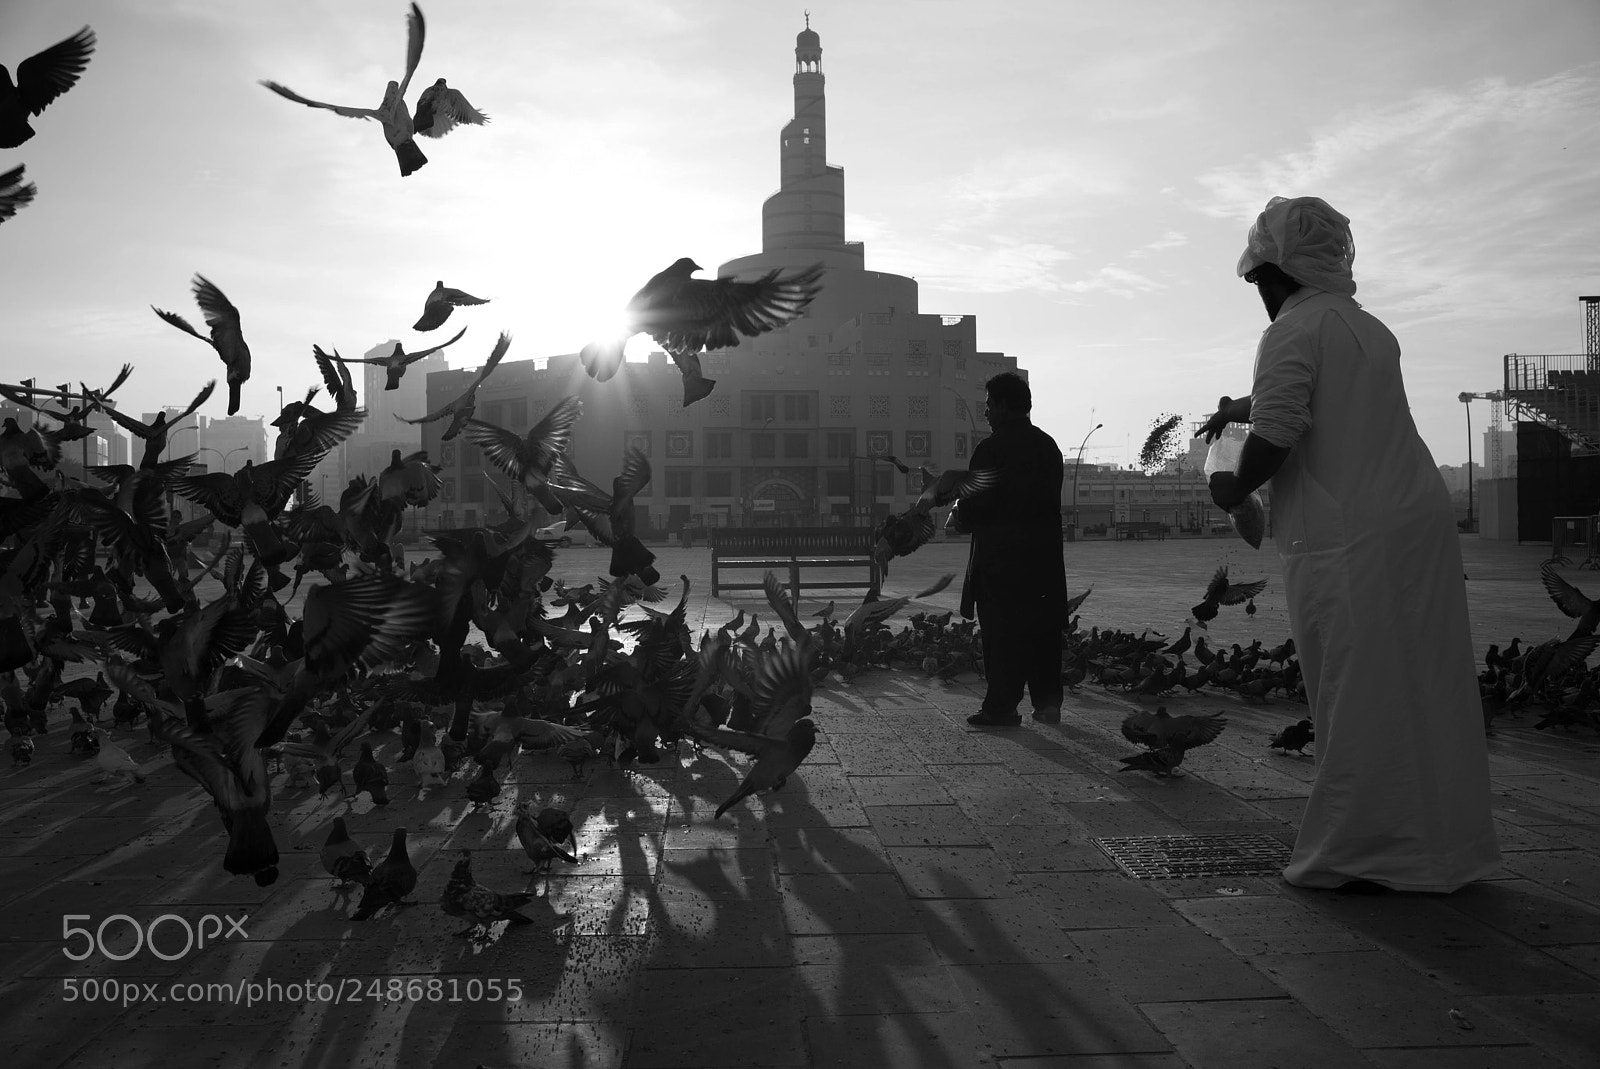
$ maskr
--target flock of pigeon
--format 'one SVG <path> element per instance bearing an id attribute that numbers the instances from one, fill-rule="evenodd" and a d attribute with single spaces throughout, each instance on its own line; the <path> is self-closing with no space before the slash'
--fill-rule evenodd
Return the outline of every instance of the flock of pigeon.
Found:
<path id="1" fill-rule="evenodd" d="M 1600 601 L 1591 598 L 1559 574 L 1558 565 L 1568 562 L 1558 557 L 1545 562 L 1541 568 L 1541 583 L 1558 610 L 1576 622 L 1566 638 L 1557 637 L 1524 648 L 1521 637 L 1513 637 L 1502 651 L 1500 644 L 1489 645 L 1484 657 L 1484 668 L 1478 678 L 1486 733 L 1493 734 L 1496 717 L 1538 707 L 1543 712 L 1533 726 L 1542 731 L 1556 726 L 1572 732 L 1583 727 L 1600 732 L 1600 667 L 1590 668 L 1585 662 L 1600 644 L 1596 631 L 1600 623 Z"/>
<path id="2" fill-rule="evenodd" d="M 279 877 L 272 819 L 273 791 L 306 787 L 347 796 L 345 750 L 360 746 L 347 771 L 355 792 L 386 806 L 390 780 L 376 732 L 400 731 L 400 758 L 424 789 L 444 788 L 458 772 L 475 807 L 493 804 L 508 766 L 524 748 L 550 750 L 580 771 L 591 757 L 648 763 L 679 743 L 745 752 L 755 759 L 717 817 L 754 792 L 780 788 L 812 749 L 811 685 L 825 674 L 858 672 L 881 656 L 887 617 L 950 583 L 951 575 L 920 594 L 886 599 L 876 588 L 849 614 L 804 628 L 774 578 L 767 588 L 776 628 L 736 619 L 695 643 L 685 623 L 688 579 L 676 609 L 665 611 L 653 555 L 635 534 L 633 498 L 652 479 L 648 458 L 631 449 L 608 490 L 578 474 L 569 449 L 583 403 L 567 396 L 526 432 L 475 419 L 476 394 L 504 357 L 512 340 L 503 332 L 464 394 L 408 423 L 448 420 L 443 439 L 465 435 L 504 476 L 501 522 L 433 534 L 440 557 L 405 568 L 393 547 L 405 510 L 428 505 L 443 483 L 425 452 L 393 456 L 383 471 L 358 475 L 329 503 L 310 491 L 307 474 L 365 420 L 345 357 L 311 346 L 322 385 L 281 409 L 271 460 L 213 473 L 167 451 L 171 429 L 206 403 L 217 385 L 207 381 L 181 415 L 144 422 L 117 410 L 113 396 L 135 371 L 127 364 L 111 384 L 73 394 L 5 386 L 4 396 L 41 416 L 27 430 L 7 418 L 0 433 L 0 691 L 14 768 L 30 763 L 54 704 L 75 700 L 69 751 L 93 758 L 107 776 L 141 783 L 145 771 L 99 721 L 108 704 L 114 728 L 144 722 L 179 770 L 207 790 L 229 835 L 222 867 L 266 887 Z M 749 281 L 692 279 L 699 265 L 684 257 L 651 279 L 627 305 L 625 332 L 584 347 L 581 362 L 596 381 L 613 377 L 634 334 L 648 333 L 681 368 L 686 406 L 711 393 L 698 354 L 776 329 L 800 316 L 821 289 L 821 265 Z M 409 109 L 405 98 L 427 31 L 420 7 L 409 5 L 406 68 L 375 110 L 322 103 L 269 81 L 271 92 L 306 106 L 380 123 L 405 177 L 428 162 L 415 141 L 488 120 L 441 77 Z M 34 135 L 28 120 L 77 83 L 94 52 L 95 34 L 89 28 L 0 74 L 0 148 L 17 147 Z M 402 827 L 382 859 L 370 858 L 341 819 L 330 829 L 323 862 L 343 887 L 363 887 L 357 920 L 404 901 L 416 884 Z M 238 412 L 252 369 L 241 313 L 211 279 L 196 273 L 191 286 L 205 326 L 156 307 L 160 319 L 211 346 L 226 371 L 229 414 Z M 534 535 L 543 515 L 575 515 L 611 553 L 608 578 L 572 590 L 550 578 L 556 545 Z M 136 464 L 89 467 L 80 480 L 61 468 L 62 444 L 87 436 L 91 414 L 101 411 L 144 443 Z M 445 893 L 444 908 L 481 925 L 516 917 L 526 895 L 502 895 L 477 885 L 464 855 Z M 575 860 L 569 814 L 518 812 L 517 837 L 535 864 Z M 437 281 L 413 329 L 435 331 L 459 309 L 489 302 Z M 0 222 L 34 198 L 19 168 L 0 177 Z M 393 390 L 410 364 L 459 341 L 463 332 L 431 348 L 376 357 Z M 195 519 L 175 523 L 174 497 L 195 505 Z M 289 611 L 309 576 L 299 615 Z"/>

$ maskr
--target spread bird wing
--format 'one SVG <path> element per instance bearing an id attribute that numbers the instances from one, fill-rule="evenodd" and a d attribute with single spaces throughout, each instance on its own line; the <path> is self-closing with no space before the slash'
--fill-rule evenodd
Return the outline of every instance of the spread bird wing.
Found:
<path id="1" fill-rule="evenodd" d="M 34 199 L 38 189 L 34 183 L 23 183 L 24 166 L 20 165 L 5 173 L 0 175 L 0 221 L 10 218 Z"/>
<path id="2" fill-rule="evenodd" d="M 1000 473 L 999 469 L 977 469 L 971 470 L 951 469 L 942 473 L 920 495 L 916 505 L 930 507 L 941 506 L 991 488 L 998 484 Z"/>
<path id="3" fill-rule="evenodd" d="M 1223 605 L 1234 605 L 1241 604 L 1259 595 L 1265 588 L 1267 581 L 1263 579 L 1249 583 L 1236 583 L 1230 584 L 1225 592 L 1216 600 Z"/>
<path id="4" fill-rule="evenodd" d="M 1226 564 L 1219 566 L 1207 585 L 1204 596 L 1205 600 L 1216 602 L 1220 600 L 1227 591 L 1229 585 Z"/>
<path id="5" fill-rule="evenodd" d="M 658 305 L 659 315 L 645 314 L 644 319 L 653 339 L 671 352 L 693 352 L 737 346 L 741 337 L 752 337 L 774 329 L 796 318 L 820 291 L 821 264 L 784 278 L 775 270 L 754 281 L 685 279 L 664 293 Z"/>
<path id="6" fill-rule="evenodd" d="M 36 116 L 75 84 L 87 64 L 96 44 L 95 33 L 86 25 L 77 33 L 22 61 L 17 68 L 16 86 L 28 110 Z"/>
<path id="7" fill-rule="evenodd" d="M 1541 581 L 1550 598 L 1563 613 L 1569 617 L 1578 618 L 1583 616 L 1594 608 L 1595 602 L 1559 575 L 1550 565 L 1546 564 L 1541 569 Z"/>
<path id="8" fill-rule="evenodd" d="M 291 101 L 310 107 L 329 110 L 341 116 L 358 119 L 374 119 L 381 118 L 381 113 L 375 109 L 342 106 L 318 101 L 302 96 L 282 84 L 263 79 L 260 84 L 277 94 Z"/>
<path id="9" fill-rule="evenodd" d="M 219 329 L 239 330 L 240 318 L 237 310 L 214 283 L 198 274 L 194 276 L 192 287 L 194 295 L 208 325 L 215 332 Z"/>
<path id="10" fill-rule="evenodd" d="M 423 51 L 425 40 L 425 20 L 419 6 L 414 2 L 410 5 L 407 17 L 407 46 L 405 74 L 399 86 L 399 93 L 403 97 L 418 65 Z"/>
<path id="11" fill-rule="evenodd" d="M 1092 586 L 1081 594 L 1068 600 L 1065 611 L 1064 616 L 1069 617 L 1078 611 L 1079 608 L 1092 591 Z"/>
<path id="12" fill-rule="evenodd" d="M 1210 743 L 1218 737 L 1227 723 L 1227 718 L 1218 713 L 1205 717 L 1189 715 L 1172 718 L 1165 726 L 1165 743 L 1169 746 L 1187 749 Z"/>
<path id="13" fill-rule="evenodd" d="M 419 129 L 419 133 L 435 138 L 443 136 L 462 124 L 483 125 L 489 122 L 488 116 L 474 108 L 459 90 L 447 86 L 443 87 L 432 87 L 424 92 L 433 94 L 430 102 L 433 114 L 433 120 L 426 129 Z M 422 103 L 419 98 L 418 110 L 422 111 Z"/>

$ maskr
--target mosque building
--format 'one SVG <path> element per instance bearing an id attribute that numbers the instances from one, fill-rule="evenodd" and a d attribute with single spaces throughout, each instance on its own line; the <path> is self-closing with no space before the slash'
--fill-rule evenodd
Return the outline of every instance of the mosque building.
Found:
<path id="1" fill-rule="evenodd" d="M 852 525 L 907 507 L 923 486 L 919 468 L 961 467 L 987 429 L 981 422 L 983 383 L 995 373 L 1020 370 L 1014 357 L 979 350 L 975 316 L 922 313 L 914 278 L 867 269 L 863 243 L 846 239 L 844 171 L 826 161 L 826 107 L 820 36 L 808 26 L 795 40 L 794 114 L 780 132 L 780 188 L 762 204 L 762 251 L 720 264 L 716 276 L 750 279 L 776 268 L 787 274 L 821 262 L 824 286 L 804 315 L 782 328 L 702 356 L 703 372 L 717 383 L 711 395 L 684 409 L 679 372 L 662 351 L 623 365 L 615 377 L 603 383 L 589 378 L 575 353 L 503 363 L 478 391 L 476 417 L 522 434 L 564 397 L 576 395 L 584 404 L 570 455 L 579 473 L 604 487 L 621 468 L 625 450 L 636 445 L 649 457 L 654 478 L 635 503 L 639 527 L 677 531 L 687 525 Z M 430 528 L 490 523 L 504 513 L 493 481 L 510 485 L 464 437 L 441 442 L 448 420 L 423 425 L 421 446 L 442 469 L 444 491 L 423 522 Z M 457 369 L 426 375 L 427 411 L 434 411 L 464 392 L 477 370 Z M 906 475 L 882 458 L 890 454 L 911 467 Z"/>

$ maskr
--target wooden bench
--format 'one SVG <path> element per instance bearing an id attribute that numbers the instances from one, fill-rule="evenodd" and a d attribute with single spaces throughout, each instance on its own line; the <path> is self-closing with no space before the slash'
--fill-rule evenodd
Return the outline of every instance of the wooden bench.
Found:
<path id="1" fill-rule="evenodd" d="M 763 589 L 763 582 L 726 582 L 720 574 L 727 569 L 762 569 L 787 574 L 789 590 L 797 605 L 801 589 L 867 589 L 882 583 L 878 567 L 872 552 L 876 541 L 872 528 L 824 527 L 768 528 L 720 527 L 710 529 L 709 539 L 712 552 L 711 595 L 718 598 L 723 591 Z M 858 581 L 827 579 L 801 582 L 801 569 L 866 569 L 868 578 Z"/>
<path id="2" fill-rule="evenodd" d="M 1152 521 L 1133 521 L 1117 524 L 1115 528 L 1117 541 L 1129 539 L 1141 541 L 1151 538 L 1164 541 L 1168 530 L 1168 524 Z"/>

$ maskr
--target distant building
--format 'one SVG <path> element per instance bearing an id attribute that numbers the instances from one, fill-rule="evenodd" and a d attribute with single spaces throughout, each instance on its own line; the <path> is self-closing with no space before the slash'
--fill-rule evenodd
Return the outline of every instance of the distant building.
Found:
<path id="1" fill-rule="evenodd" d="M 988 427 L 979 424 L 985 379 L 1003 370 L 1020 370 L 1014 357 L 980 350 L 975 316 L 922 313 L 915 279 L 866 269 L 863 243 L 845 240 L 843 169 L 826 163 L 826 112 L 819 36 L 808 28 L 797 37 L 793 116 L 782 129 L 779 190 L 762 205 L 762 251 L 718 266 L 715 275 L 751 278 L 772 269 L 791 271 L 821 262 L 826 268 L 822 291 L 803 316 L 782 329 L 702 357 L 704 373 L 718 383 L 710 397 L 682 408 L 680 374 L 662 352 L 628 364 L 604 384 L 589 379 L 575 354 L 503 362 L 478 393 L 476 416 L 522 434 L 564 396 L 575 395 L 585 403 L 571 455 L 580 473 L 605 487 L 620 468 L 625 450 L 636 445 L 652 460 L 653 481 L 635 501 L 640 523 L 675 531 L 687 523 L 799 525 L 863 523 L 909 504 L 922 487 L 915 467 L 961 467 Z M 509 483 L 464 437 L 441 443 L 445 421 L 423 427 L 421 444 L 444 469 L 443 499 L 430 512 L 430 525 L 472 525 L 492 520 L 502 509 L 490 481 Z M 427 375 L 427 411 L 460 395 L 476 371 L 464 369 Z M 878 458 L 889 453 L 913 467 L 908 476 Z"/>

